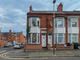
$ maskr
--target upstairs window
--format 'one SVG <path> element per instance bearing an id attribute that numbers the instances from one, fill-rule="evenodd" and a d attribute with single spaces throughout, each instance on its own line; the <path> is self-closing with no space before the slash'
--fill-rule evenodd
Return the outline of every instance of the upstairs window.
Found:
<path id="1" fill-rule="evenodd" d="M 36 22 L 36 18 L 32 18 L 32 26 L 37 26 Z"/>
<path id="2" fill-rule="evenodd" d="M 72 18 L 69 18 L 69 27 L 78 27 L 78 18 L 74 17 L 70 17 Z"/>
<path id="3" fill-rule="evenodd" d="M 77 27 L 77 22 L 72 22 L 72 27 Z"/>
<path id="4" fill-rule="evenodd" d="M 40 22 L 38 17 L 32 17 L 32 26 L 36 27 L 39 26 L 40 26 Z"/>
<path id="5" fill-rule="evenodd" d="M 64 27 L 64 22 L 63 18 L 56 18 L 55 21 L 55 25 L 56 29 L 58 27 Z"/>

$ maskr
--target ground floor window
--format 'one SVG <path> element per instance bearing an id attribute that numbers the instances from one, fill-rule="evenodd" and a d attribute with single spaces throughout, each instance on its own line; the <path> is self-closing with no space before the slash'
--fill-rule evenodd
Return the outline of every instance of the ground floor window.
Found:
<path id="1" fill-rule="evenodd" d="M 53 43 L 58 44 L 64 44 L 64 34 L 62 33 L 56 33 L 58 34 L 54 34 L 54 40 L 55 42 Z"/>
<path id="2" fill-rule="evenodd" d="M 32 43 L 36 43 L 37 39 L 37 35 L 38 34 L 34 33 L 32 35 Z"/>
<path id="3" fill-rule="evenodd" d="M 69 34 L 69 43 L 78 43 L 78 34 Z"/>
<path id="4" fill-rule="evenodd" d="M 38 33 L 30 33 L 28 37 L 28 43 L 31 44 L 40 44 L 40 36 L 39 38 L 40 34 Z"/>

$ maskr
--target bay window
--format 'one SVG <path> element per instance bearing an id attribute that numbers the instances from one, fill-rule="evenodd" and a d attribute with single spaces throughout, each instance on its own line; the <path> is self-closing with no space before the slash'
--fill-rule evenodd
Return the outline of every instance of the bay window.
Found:
<path id="1" fill-rule="evenodd" d="M 39 33 L 30 33 L 30 37 L 28 39 L 28 44 L 40 44 L 40 40 Z"/>
<path id="2" fill-rule="evenodd" d="M 55 25 L 56 29 L 58 27 L 64 27 L 64 19 L 60 17 L 61 18 L 56 18 L 55 21 Z"/>
<path id="3" fill-rule="evenodd" d="M 32 43 L 36 43 L 37 39 L 37 35 L 38 34 L 34 33 L 32 35 Z"/>
<path id="4" fill-rule="evenodd" d="M 40 26 L 40 22 L 38 17 L 31 17 L 32 19 L 32 26 L 35 27 L 39 27 Z"/>
<path id="5" fill-rule="evenodd" d="M 77 22 L 73 21 L 75 22 L 72 22 L 72 27 L 77 27 Z"/>
<path id="6" fill-rule="evenodd" d="M 78 27 L 78 18 L 76 17 L 73 17 L 69 18 L 69 27 Z"/>
<path id="7" fill-rule="evenodd" d="M 32 26 L 36 26 L 37 25 L 36 22 L 36 18 L 32 18 Z"/>
<path id="8" fill-rule="evenodd" d="M 78 34 L 74 34 L 76 33 L 72 34 L 69 34 L 69 43 L 78 43 Z"/>
<path id="9" fill-rule="evenodd" d="M 64 39 L 62 38 L 64 38 L 62 33 L 59 33 L 58 36 L 58 43 L 62 43 Z"/>
<path id="10" fill-rule="evenodd" d="M 58 33 L 56 34 L 55 34 L 54 38 L 55 44 L 64 44 L 64 34 L 62 33 Z"/>
<path id="11" fill-rule="evenodd" d="M 69 42 L 70 44 L 72 39 L 71 38 L 71 34 L 67 35 L 69 36 Z"/>

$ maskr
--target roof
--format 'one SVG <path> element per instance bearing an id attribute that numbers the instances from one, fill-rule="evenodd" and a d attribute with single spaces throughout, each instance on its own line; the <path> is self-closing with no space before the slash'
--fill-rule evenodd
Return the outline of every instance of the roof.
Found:
<path id="1" fill-rule="evenodd" d="M 41 13 L 48 14 L 54 14 L 52 13 L 61 14 L 80 14 L 80 11 L 64 11 L 60 12 L 56 11 L 32 11 L 31 13 L 36 13 L 43 14 Z M 27 12 L 29 13 L 31 12 Z"/>
<path id="2" fill-rule="evenodd" d="M 14 35 L 18 36 L 23 32 L 10 32 Z M 11 33 L 9 32 L 2 32 L 1 33 L 3 36 L 7 36 Z"/>

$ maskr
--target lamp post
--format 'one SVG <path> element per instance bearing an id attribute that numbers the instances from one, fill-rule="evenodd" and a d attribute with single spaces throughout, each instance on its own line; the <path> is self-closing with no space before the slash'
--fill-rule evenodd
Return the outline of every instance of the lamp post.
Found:
<path id="1" fill-rule="evenodd" d="M 55 56 L 56 48 L 54 45 L 55 45 L 54 34 L 54 26 L 55 14 L 55 6 L 56 0 L 53 0 L 53 14 L 52 25 L 52 39 L 53 49 L 53 53 Z"/>

